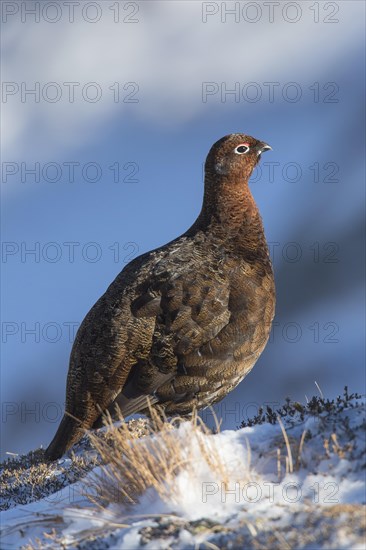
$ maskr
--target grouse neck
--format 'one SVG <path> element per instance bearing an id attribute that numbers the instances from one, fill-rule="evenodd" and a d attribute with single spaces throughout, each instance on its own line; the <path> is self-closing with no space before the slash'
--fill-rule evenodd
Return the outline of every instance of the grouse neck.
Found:
<path id="1" fill-rule="evenodd" d="M 246 180 L 235 181 L 231 178 L 226 180 L 222 178 L 214 180 L 208 180 L 206 175 L 204 198 L 201 211 L 196 221 L 185 234 L 193 236 L 199 233 L 203 233 L 209 236 L 210 241 L 219 242 L 229 251 L 230 250 L 249 261 L 259 261 L 271 271 L 271 265 L 261 217 Z"/>
<path id="2" fill-rule="evenodd" d="M 212 230 L 215 226 L 221 227 L 221 231 L 226 231 L 232 235 L 243 232 L 247 233 L 252 228 L 258 231 L 258 221 L 262 226 L 259 212 L 246 180 L 229 177 L 206 174 L 204 195 L 202 209 L 197 221 L 202 229 L 209 226 Z"/>

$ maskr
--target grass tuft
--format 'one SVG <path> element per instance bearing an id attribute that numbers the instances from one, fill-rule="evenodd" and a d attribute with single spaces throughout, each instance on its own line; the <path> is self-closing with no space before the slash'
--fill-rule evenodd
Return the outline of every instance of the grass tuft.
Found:
<path id="1" fill-rule="evenodd" d="M 103 507 L 112 503 L 122 503 L 127 506 L 137 504 L 141 496 L 151 489 L 155 491 L 164 502 L 178 504 L 180 492 L 178 474 L 183 471 L 188 479 L 195 479 L 195 471 L 198 463 L 204 462 L 206 469 L 211 472 L 213 478 L 226 487 L 239 475 L 235 470 L 236 465 L 225 463 L 215 443 L 214 434 L 203 422 L 195 411 L 189 420 L 175 417 L 169 421 L 161 410 L 150 407 L 150 437 L 141 439 L 131 437 L 128 426 L 120 414 L 119 418 L 120 424 L 117 428 L 110 416 L 105 417 L 106 437 L 102 439 L 91 433 L 89 437 L 101 459 L 100 473 L 93 475 L 89 497 L 93 503 Z M 249 476 L 249 462 L 241 471 L 241 477 Z M 185 435 L 183 423 L 190 423 Z M 215 432 L 219 432 L 219 426 L 217 422 Z"/>

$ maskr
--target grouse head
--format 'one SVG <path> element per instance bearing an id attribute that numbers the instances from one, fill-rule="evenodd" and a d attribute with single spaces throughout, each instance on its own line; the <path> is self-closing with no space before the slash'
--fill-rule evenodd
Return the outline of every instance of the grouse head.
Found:
<path id="1" fill-rule="evenodd" d="M 245 134 L 231 134 L 222 138 L 212 146 L 208 154 L 205 165 L 205 182 L 203 203 L 201 212 L 197 221 L 197 227 L 205 227 L 217 222 L 222 230 L 231 233 L 237 231 L 241 227 L 250 225 L 256 220 L 258 227 L 260 216 L 254 200 L 249 190 L 248 181 L 263 152 L 272 149 L 268 144 Z"/>
<path id="2" fill-rule="evenodd" d="M 231 134 L 222 138 L 213 145 L 207 157 L 205 167 L 206 173 L 219 179 L 222 177 L 237 181 L 248 181 L 253 170 L 259 161 L 262 153 L 272 148 L 266 143 L 244 134 Z"/>

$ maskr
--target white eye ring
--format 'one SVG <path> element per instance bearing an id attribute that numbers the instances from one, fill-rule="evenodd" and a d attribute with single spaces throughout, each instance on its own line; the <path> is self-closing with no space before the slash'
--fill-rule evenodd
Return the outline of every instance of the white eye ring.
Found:
<path id="1" fill-rule="evenodd" d="M 249 152 L 250 148 L 248 145 L 244 144 L 239 144 L 235 149 L 235 153 L 238 154 L 245 154 Z"/>

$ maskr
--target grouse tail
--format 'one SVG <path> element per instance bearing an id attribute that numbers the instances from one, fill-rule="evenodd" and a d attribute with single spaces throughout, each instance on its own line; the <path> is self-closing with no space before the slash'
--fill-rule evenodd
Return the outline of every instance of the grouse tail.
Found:
<path id="1" fill-rule="evenodd" d="M 53 439 L 45 451 L 45 457 L 49 460 L 55 460 L 59 458 L 75 443 L 83 436 L 85 430 L 83 429 L 78 420 L 66 414 L 65 414 Z"/>

